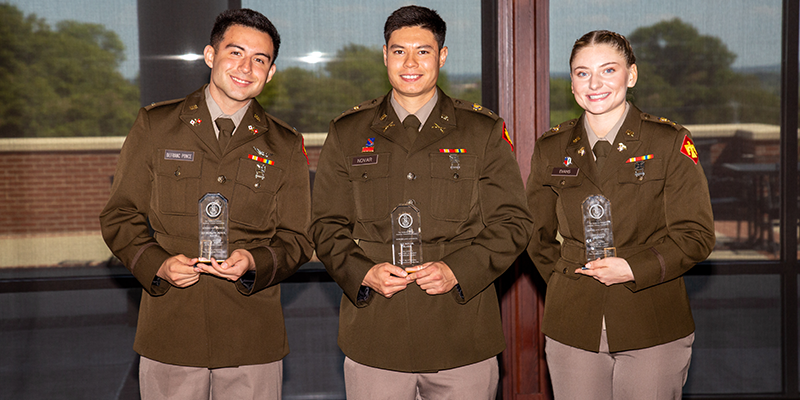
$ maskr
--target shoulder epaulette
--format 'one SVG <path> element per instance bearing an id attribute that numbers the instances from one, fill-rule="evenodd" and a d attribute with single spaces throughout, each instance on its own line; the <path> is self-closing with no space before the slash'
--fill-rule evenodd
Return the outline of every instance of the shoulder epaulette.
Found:
<path id="1" fill-rule="evenodd" d="M 573 119 L 568 121 L 567 121 L 553 127 L 542 135 L 542 137 L 551 135 L 570 130 L 576 126 L 578 119 Z"/>
<path id="2" fill-rule="evenodd" d="M 150 110 L 154 108 L 166 105 L 174 104 L 186 100 L 183 98 L 179 98 L 181 99 L 175 99 L 158 102 L 154 102 L 146 106 L 145 109 Z"/>
<path id="3" fill-rule="evenodd" d="M 453 99 L 455 107 L 461 109 L 468 110 L 488 116 L 497 120 L 500 117 L 496 113 L 484 107 L 479 104 L 458 99 Z"/>
<path id="4" fill-rule="evenodd" d="M 346 110 L 334 119 L 334 122 L 337 121 L 343 117 L 362 111 L 369 109 L 374 108 L 381 104 L 384 96 L 378 98 L 366 101 L 359 104 Z"/>
<path id="5" fill-rule="evenodd" d="M 278 125 L 283 127 L 294 133 L 296 135 L 300 135 L 296 128 L 290 125 L 286 122 L 271 115 L 267 113 L 265 113 L 266 116 Z M 259 116 L 255 118 L 258 120 Z"/>
<path id="6" fill-rule="evenodd" d="M 641 113 L 641 118 L 643 121 L 647 121 L 662 124 L 671 126 L 677 130 L 683 129 L 681 125 L 666 118 L 653 116 L 649 114 L 645 113 Z"/>

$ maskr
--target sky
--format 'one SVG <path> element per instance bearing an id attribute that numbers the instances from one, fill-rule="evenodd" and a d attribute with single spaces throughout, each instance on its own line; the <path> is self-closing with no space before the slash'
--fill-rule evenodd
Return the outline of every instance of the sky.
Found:
<path id="1" fill-rule="evenodd" d="M 701 34 L 719 37 L 737 57 L 733 68 L 778 65 L 780 60 L 781 0 L 550 0 L 551 72 L 568 72 L 568 58 L 573 42 L 583 34 L 594 29 L 608 29 L 627 35 L 637 28 L 677 17 L 697 28 Z M 267 15 L 277 27 L 282 37 L 281 55 L 278 60 L 278 69 L 293 66 L 316 68 L 322 65 L 308 61 L 323 60 L 347 44 L 353 43 L 379 48 L 383 43 L 382 30 L 386 17 L 395 9 L 413 2 L 390 0 L 242 0 L 242 6 L 255 9 Z M 101 24 L 118 33 L 126 46 L 126 60 L 120 68 L 125 77 L 134 79 L 139 69 L 137 13 L 136 0 L 4 0 L 20 8 L 26 15 L 33 13 L 53 25 L 59 20 L 68 19 Z M 429 0 L 420 4 L 437 10 L 448 24 L 448 33 L 445 45 L 450 49 L 444 70 L 451 74 L 479 74 L 481 65 L 481 16 L 479 0 Z"/>
<path id="2" fill-rule="evenodd" d="M 550 0 L 551 72 L 569 72 L 568 59 L 574 41 L 587 32 L 598 29 L 609 29 L 628 36 L 638 27 L 653 25 L 657 22 L 677 18 L 697 28 L 700 34 L 719 37 L 737 57 L 733 68 L 771 66 L 780 64 L 781 23 L 782 6 L 780 0 L 613 0 Z"/>

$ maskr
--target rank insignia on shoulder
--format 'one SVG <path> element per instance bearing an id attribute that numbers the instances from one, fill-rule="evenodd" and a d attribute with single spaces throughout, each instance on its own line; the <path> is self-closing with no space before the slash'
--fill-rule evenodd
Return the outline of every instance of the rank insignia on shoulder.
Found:
<path id="1" fill-rule="evenodd" d="M 476 103 L 473 103 L 473 110 L 477 111 L 481 111 L 483 108 L 482 106 Z"/>
<path id="2" fill-rule="evenodd" d="M 368 138 L 367 143 L 361 148 L 362 153 L 369 152 L 374 152 L 374 142 L 375 138 Z"/>
<path id="3" fill-rule="evenodd" d="M 699 159 L 697 151 L 693 142 L 687 135 L 685 135 L 683 141 L 680 152 L 688 157 L 696 164 L 698 164 Z"/>

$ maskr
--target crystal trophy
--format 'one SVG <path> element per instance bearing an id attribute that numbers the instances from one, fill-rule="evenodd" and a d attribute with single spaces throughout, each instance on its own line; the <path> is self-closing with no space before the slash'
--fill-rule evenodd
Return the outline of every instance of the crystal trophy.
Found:
<path id="1" fill-rule="evenodd" d="M 611 204 L 609 200 L 601 195 L 593 195 L 586 198 L 582 204 L 582 212 L 585 238 L 586 256 L 587 262 L 601 258 L 616 256 L 616 250 L 614 246 L 611 215 Z"/>
<path id="2" fill-rule="evenodd" d="M 402 268 L 409 268 L 421 264 L 422 258 L 421 231 L 420 211 L 413 204 L 401 204 L 394 208 L 391 214 L 392 220 L 392 236 L 393 264 Z"/>
<path id="3" fill-rule="evenodd" d="M 228 258 L 228 202 L 226 198 L 218 193 L 208 193 L 200 199 L 198 212 L 199 218 L 199 261 L 209 263 L 212 257 L 220 262 Z"/>

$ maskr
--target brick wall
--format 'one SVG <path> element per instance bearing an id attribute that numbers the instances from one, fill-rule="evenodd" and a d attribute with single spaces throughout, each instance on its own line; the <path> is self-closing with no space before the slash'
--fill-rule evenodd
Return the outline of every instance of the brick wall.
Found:
<path id="1" fill-rule="evenodd" d="M 45 235 L 72 232 L 95 232 L 100 230 L 98 217 L 109 197 L 111 182 L 119 155 L 122 138 L 98 138 L 93 142 L 77 139 L 50 139 L 47 146 L 36 145 L 45 141 L 16 140 L 16 145 L 3 144 L 0 148 L 0 237 Z M 305 139 L 311 169 L 315 170 L 323 140 Z"/>
<path id="2" fill-rule="evenodd" d="M 119 151 L 34 151 L 27 152 L 3 153 L 0 157 L 0 194 L 0 236 L 42 234 L 60 232 L 99 231 L 98 216 L 108 198 L 110 190 L 110 177 L 114 173 Z"/>

